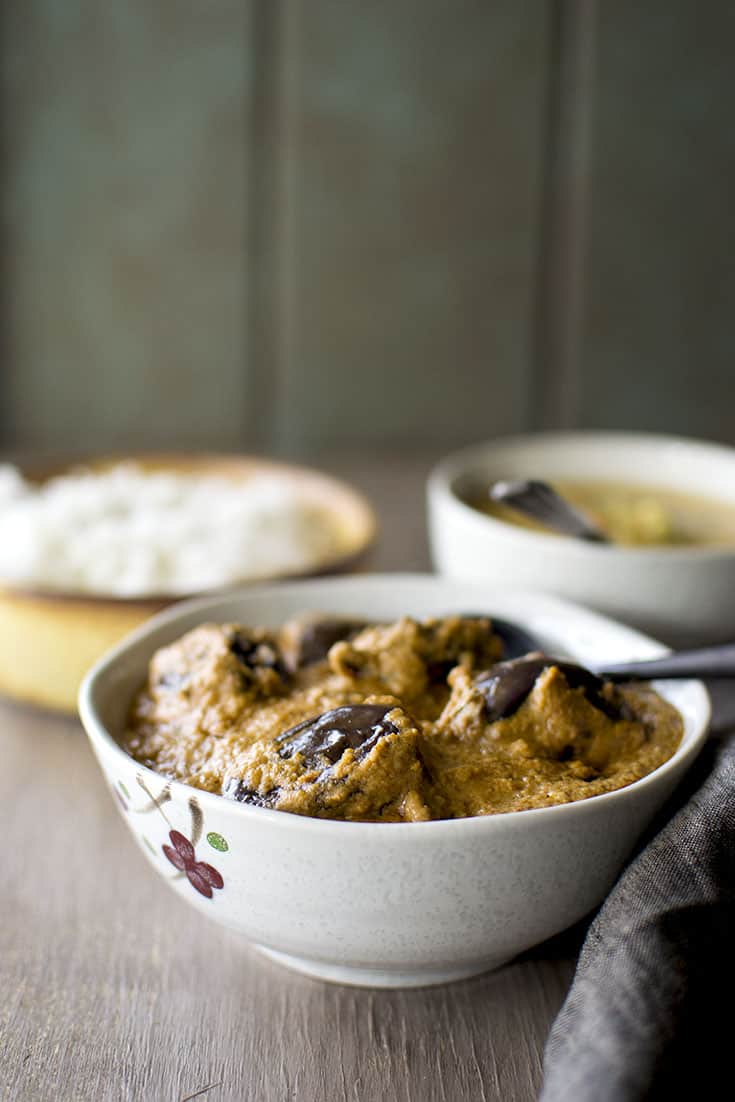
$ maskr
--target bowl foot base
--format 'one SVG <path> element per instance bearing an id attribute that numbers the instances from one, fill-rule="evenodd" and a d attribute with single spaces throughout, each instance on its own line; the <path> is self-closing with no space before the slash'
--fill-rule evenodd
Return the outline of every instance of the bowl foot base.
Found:
<path id="1" fill-rule="evenodd" d="M 438 985 L 465 979 L 481 974 L 499 966 L 503 961 L 479 962 L 463 967 L 436 969 L 422 969 L 414 971 L 393 971 L 336 965 L 316 960 L 290 955 L 256 944 L 258 950 L 276 963 L 311 977 L 332 983 L 363 987 L 382 988 L 408 988 Z"/>

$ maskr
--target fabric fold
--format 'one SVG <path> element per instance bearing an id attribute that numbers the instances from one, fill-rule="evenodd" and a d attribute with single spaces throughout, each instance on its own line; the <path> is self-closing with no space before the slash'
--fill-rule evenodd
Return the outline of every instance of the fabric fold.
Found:
<path id="1" fill-rule="evenodd" d="M 627 867 L 589 927 L 569 994 L 553 1025 L 546 1048 L 540 1102 L 636 1102 L 684 1097 L 689 1090 L 706 1099 L 732 1097 L 735 1045 L 735 734 L 709 740 L 676 799 L 681 805 Z"/>

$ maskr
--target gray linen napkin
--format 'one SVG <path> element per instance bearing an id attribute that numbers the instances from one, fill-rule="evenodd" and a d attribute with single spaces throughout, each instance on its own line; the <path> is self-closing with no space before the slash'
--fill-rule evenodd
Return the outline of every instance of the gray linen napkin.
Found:
<path id="1" fill-rule="evenodd" d="M 552 1028 L 546 1049 L 540 1102 L 635 1102 L 662 1099 L 672 1102 L 693 1093 L 697 1099 L 735 1098 L 735 733 L 709 740 L 677 796 L 675 813 L 648 842 L 627 867 L 588 929 L 570 992 Z"/>

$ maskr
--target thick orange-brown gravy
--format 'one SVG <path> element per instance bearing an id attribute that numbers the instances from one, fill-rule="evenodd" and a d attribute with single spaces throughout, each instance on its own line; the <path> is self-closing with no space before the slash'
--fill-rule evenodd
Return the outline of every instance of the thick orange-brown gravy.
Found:
<path id="1" fill-rule="evenodd" d="M 349 820 L 404 821 L 453 818 L 527 809 L 574 801 L 622 787 L 654 770 L 674 753 L 683 733 L 679 713 L 648 686 L 605 686 L 596 704 L 581 688 L 570 688 L 563 673 L 553 664 L 543 670 L 513 714 L 490 722 L 479 674 L 502 658 L 502 646 L 488 619 L 455 616 L 419 622 L 406 617 L 389 624 L 341 624 L 333 619 L 293 621 L 277 632 L 214 623 L 200 627 L 153 655 L 147 681 L 134 700 L 123 745 L 134 758 L 167 777 L 245 802 L 309 816 Z"/>

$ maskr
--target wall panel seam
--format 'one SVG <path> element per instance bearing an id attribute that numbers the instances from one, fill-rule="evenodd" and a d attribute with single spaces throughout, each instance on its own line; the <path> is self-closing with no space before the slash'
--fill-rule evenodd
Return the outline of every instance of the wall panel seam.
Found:
<path id="1" fill-rule="evenodd" d="M 595 40 L 598 17 L 597 0 L 554 0 L 550 31 L 550 63 L 537 274 L 529 416 L 532 429 L 563 429 L 575 426 L 578 418 L 583 365 L 581 361 L 590 177 L 590 154 L 596 57 Z"/>

